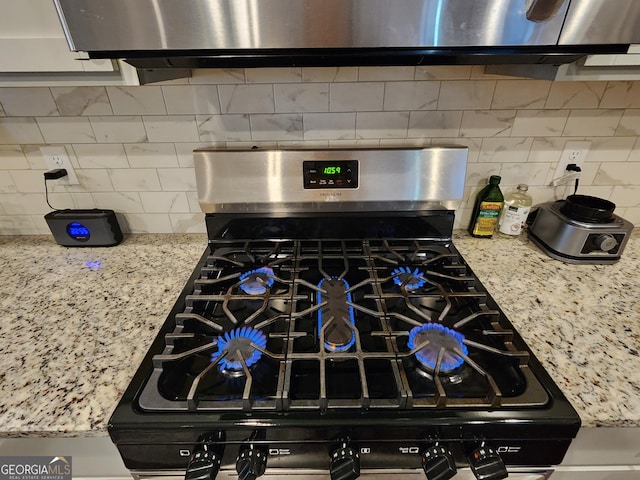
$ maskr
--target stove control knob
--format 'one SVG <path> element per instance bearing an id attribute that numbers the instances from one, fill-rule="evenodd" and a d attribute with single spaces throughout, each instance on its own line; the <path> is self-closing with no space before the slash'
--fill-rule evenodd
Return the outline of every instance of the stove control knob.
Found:
<path id="1" fill-rule="evenodd" d="M 236 462 L 236 472 L 237 470 L 239 480 L 254 480 L 265 473 L 267 457 L 266 453 L 259 449 L 252 448 L 248 448 L 241 451 Z"/>
<path id="2" fill-rule="evenodd" d="M 217 452 L 211 450 L 207 451 L 202 450 L 193 454 L 187 466 L 185 477 L 185 480 L 214 480 L 218 473 L 221 462 L 221 455 Z"/>
<path id="3" fill-rule="evenodd" d="M 353 448 L 344 443 L 341 447 L 333 451 L 330 455 L 330 472 L 331 480 L 354 480 L 360 476 L 360 462 L 359 453 Z"/>
<path id="4" fill-rule="evenodd" d="M 508 473 L 504 464 L 498 453 L 493 448 L 485 446 L 482 446 L 473 451 L 469 457 L 470 468 L 478 480 L 500 480 L 508 477 Z"/>
<path id="5" fill-rule="evenodd" d="M 422 453 L 422 466 L 428 480 L 448 480 L 455 476 L 457 471 L 453 457 L 450 451 L 442 446 L 438 445 L 429 448 Z"/>
<path id="6" fill-rule="evenodd" d="M 603 251 L 607 252 L 613 250 L 618 244 L 618 243 L 614 236 L 610 234 L 602 234 L 595 239 L 595 243 L 598 248 Z"/>

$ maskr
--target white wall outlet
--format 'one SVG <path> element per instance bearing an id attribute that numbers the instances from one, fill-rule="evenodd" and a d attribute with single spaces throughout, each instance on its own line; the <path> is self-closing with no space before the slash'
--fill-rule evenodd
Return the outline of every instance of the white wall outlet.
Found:
<path id="1" fill-rule="evenodd" d="M 553 176 L 553 180 L 556 180 L 571 172 L 567 171 L 566 169 L 569 164 L 575 164 L 581 168 L 582 168 L 587 156 L 591 141 L 567 141 L 565 146 L 555 172 Z"/>
<path id="2" fill-rule="evenodd" d="M 78 179 L 69 157 L 64 147 L 54 146 L 47 146 L 45 147 L 40 147 L 40 151 L 47 164 L 50 169 L 64 168 L 67 172 L 67 176 L 61 178 L 56 181 L 61 185 L 77 185 L 80 183 Z"/>

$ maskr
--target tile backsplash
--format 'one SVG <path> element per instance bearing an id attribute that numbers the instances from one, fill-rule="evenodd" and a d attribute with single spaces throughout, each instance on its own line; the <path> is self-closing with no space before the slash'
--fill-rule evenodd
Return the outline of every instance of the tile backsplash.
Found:
<path id="1" fill-rule="evenodd" d="M 486 75 L 482 66 L 426 67 L 267 68 L 194 70 L 192 78 L 139 87 L 48 87 L 0 88 L 0 234 L 33 234 L 50 233 L 42 216 L 50 210 L 45 201 L 43 172 L 48 170 L 39 148 L 45 145 L 64 146 L 75 168 L 81 185 L 63 186 L 49 181 L 50 203 L 57 208 L 109 208 L 117 211 L 124 229 L 131 232 L 204 232 L 203 215 L 199 211 L 191 151 L 204 145 L 231 148 L 267 147 L 371 147 L 465 145 L 470 149 L 464 199 L 458 211 L 457 225 L 466 226 L 474 196 L 491 174 L 500 174 L 504 191 L 526 182 L 536 203 L 564 197 L 573 188 L 550 186 L 565 143 L 571 140 L 591 141 L 578 192 L 610 199 L 617 205 L 616 213 L 640 226 L 640 82 L 555 82 Z"/>

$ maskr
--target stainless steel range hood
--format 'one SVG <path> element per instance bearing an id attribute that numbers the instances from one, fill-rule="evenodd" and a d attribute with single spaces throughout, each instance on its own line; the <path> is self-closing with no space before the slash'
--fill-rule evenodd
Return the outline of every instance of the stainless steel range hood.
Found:
<path id="1" fill-rule="evenodd" d="M 174 68 L 355 65 L 566 63 L 590 53 L 624 53 L 638 28 L 619 28 L 625 22 L 635 25 L 640 14 L 636 0 L 617 0 L 615 9 L 605 0 L 230 0 L 54 0 L 71 49 L 88 53 L 91 58 L 120 58 L 139 68 Z M 625 8 L 634 11 L 635 19 L 621 11 Z M 607 39 L 589 32 L 608 32 Z"/>

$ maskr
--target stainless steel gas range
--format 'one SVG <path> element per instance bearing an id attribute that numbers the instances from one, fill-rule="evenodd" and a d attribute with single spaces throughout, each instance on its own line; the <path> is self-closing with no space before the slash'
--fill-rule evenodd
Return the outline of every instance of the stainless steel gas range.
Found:
<path id="1" fill-rule="evenodd" d="M 307 478 L 312 475 L 339 480 L 401 476 L 439 480 L 456 479 L 547 478 L 564 455 L 580 425 L 579 417 L 452 244 L 454 209 L 463 196 L 467 156 L 466 148 L 432 148 L 424 149 L 244 151 L 196 150 L 194 156 L 200 205 L 205 212 L 209 245 L 110 420 L 109 432 L 127 466 L 137 478 L 171 477 L 195 480 L 219 478 Z"/>

